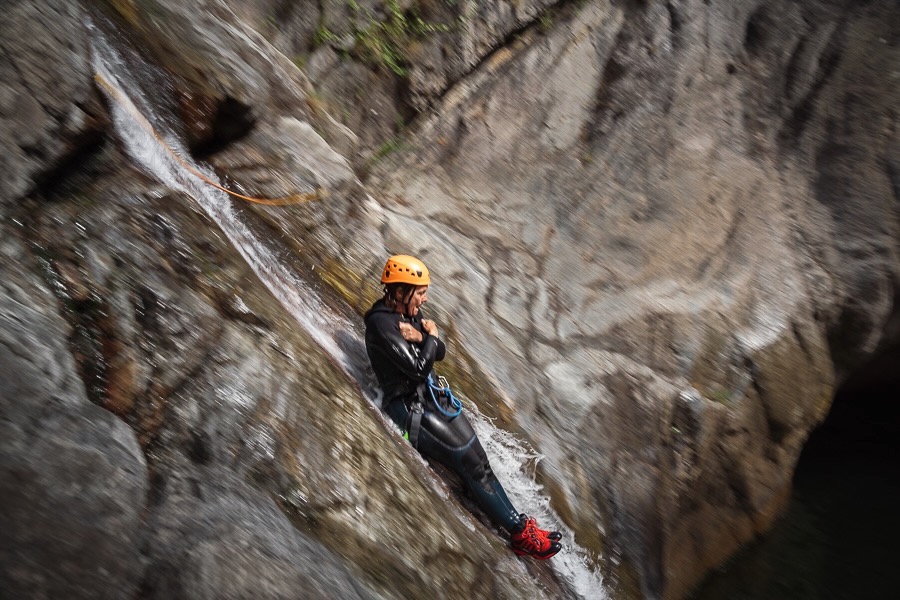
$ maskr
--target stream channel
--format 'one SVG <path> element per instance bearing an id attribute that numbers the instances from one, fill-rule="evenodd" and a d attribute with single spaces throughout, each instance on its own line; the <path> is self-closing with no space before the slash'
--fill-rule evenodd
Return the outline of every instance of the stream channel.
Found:
<path id="1" fill-rule="evenodd" d="M 87 23 L 92 42 L 94 69 L 105 84 L 101 86 L 109 96 L 114 126 L 125 151 L 134 163 L 163 184 L 191 196 L 218 226 L 273 295 L 296 321 L 360 387 L 363 396 L 372 402 L 380 402 L 374 381 L 366 369 L 361 318 L 346 307 L 336 309 L 333 301 L 326 301 L 317 282 L 307 281 L 291 268 L 283 257 L 288 251 L 273 240 L 258 236 L 252 214 L 223 192 L 201 181 L 170 154 L 174 151 L 209 179 L 218 180 L 211 168 L 193 162 L 184 144 L 175 133 L 170 111 L 161 97 L 167 86 L 165 73 L 147 62 L 122 39 L 111 24 Z M 551 562 L 555 573 L 574 598 L 601 600 L 608 596 L 600 574 L 586 551 L 577 545 L 573 534 L 551 508 L 549 498 L 534 480 L 535 466 L 540 457 L 523 440 L 497 427 L 467 402 L 473 424 L 506 491 L 519 509 L 536 516 L 541 524 L 562 531 L 565 550 Z M 349 333 L 357 343 L 348 345 L 342 337 Z M 394 426 L 385 418 L 385 426 Z"/>

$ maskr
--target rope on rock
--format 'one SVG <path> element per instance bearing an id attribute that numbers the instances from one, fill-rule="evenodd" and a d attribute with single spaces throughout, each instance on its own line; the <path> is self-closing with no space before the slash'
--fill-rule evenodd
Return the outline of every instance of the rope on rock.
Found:
<path id="1" fill-rule="evenodd" d="M 184 159 L 168 144 L 147 119 L 130 104 L 124 101 L 124 94 L 97 72 L 93 77 L 99 85 L 106 90 L 111 98 L 130 113 L 132 117 L 156 139 L 163 147 L 171 155 L 190 173 L 208 184 L 236 198 L 253 203 L 271 206 L 281 206 L 301 203 L 318 200 L 327 196 L 327 191 L 323 188 L 319 188 L 312 192 L 294 194 L 278 198 L 262 198 L 247 196 L 228 189 L 209 178 Z"/>

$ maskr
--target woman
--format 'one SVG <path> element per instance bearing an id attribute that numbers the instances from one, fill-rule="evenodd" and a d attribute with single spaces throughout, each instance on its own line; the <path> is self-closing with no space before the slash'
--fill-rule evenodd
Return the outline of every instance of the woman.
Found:
<path id="1" fill-rule="evenodd" d="M 516 554 L 545 559 L 552 557 L 561 549 L 559 533 L 538 529 L 535 519 L 516 511 L 490 467 L 487 457 L 471 425 L 448 390 L 431 386 L 433 362 L 443 360 L 446 351 L 435 322 L 421 317 L 420 308 L 426 302 L 430 276 L 425 264 L 411 256 L 397 255 L 389 258 L 381 276 L 385 294 L 365 315 L 367 353 L 384 394 L 382 407 L 419 452 L 455 471 L 483 511 L 497 524 L 509 532 L 512 548 Z"/>

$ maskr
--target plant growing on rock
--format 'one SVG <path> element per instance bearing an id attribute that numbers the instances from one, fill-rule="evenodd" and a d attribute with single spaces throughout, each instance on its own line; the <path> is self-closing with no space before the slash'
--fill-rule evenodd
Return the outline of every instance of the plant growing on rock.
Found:
<path id="1" fill-rule="evenodd" d="M 358 18 L 354 20 L 352 32 L 355 53 L 363 60 L 378 67 L 385 68 L 401 77 L 407 76 L 407 48 L 418 39 L 430 34 L 449 31 L 450 27 L 446 24 L 429 22 L 417 14 L 415 8 L 405 11 L 401 8 L 398 0 L 387 0 L 385 7 L 387 11 L 386 18 L 380 19 L 367 8 L 363 8 L 353 0 L 348 0 L 348 6 Z M 337 42 L 339 37 L 322 24 L 316 33 L 314 43 L 318 45 Z"/>

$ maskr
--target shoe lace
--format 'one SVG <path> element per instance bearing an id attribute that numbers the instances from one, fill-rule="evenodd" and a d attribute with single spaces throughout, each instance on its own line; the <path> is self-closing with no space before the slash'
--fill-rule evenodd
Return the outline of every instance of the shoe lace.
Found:
<path id="1" fill-rule="evenodd" d="M 537 527 L 535 518 L 527 518 L 524 527 L 518 537 L 521 544 L 532 547 L 537 550 L 543 550 L 545 545 L 543 542 L 547 541 L 546 534 Z"/>

